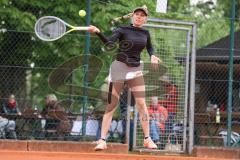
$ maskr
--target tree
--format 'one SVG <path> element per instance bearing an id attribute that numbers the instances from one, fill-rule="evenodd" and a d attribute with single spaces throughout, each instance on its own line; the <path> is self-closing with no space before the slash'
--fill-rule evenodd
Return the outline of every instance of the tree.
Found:
<path id="1" fill-rule="evenodd" d="M 27 92 L 26 89 L 26 79 L 28 71 L 31 71 L 31 93 L 27 94 L 36 95 L 42 95 L 51 91 L 42 88 L 47 85 L 46 78 L 50 70 L 55 67 L 66 59 L 73 55 L 78 55 L 82 48 L 84 48 L 84 43 L 79 43 L 79 39 L 83 39 L 83 34 L 75 34 L 70 37 L 77 37 L 72 39 L 68 37 L 55 43 L 46 43 L 36 39 L 33 30 L 36 19 L 45 15 L 53 15 L 58 16 L 73 24 L 81 23 L 84 24 L 84 19 L 79 18 L 77 14 L 80 7 L 84 7 L 84 3 L 77 1 L 71 4 L 67 1 L 55 1 L 47 2 L 34 0 L 30 2 L 26 0 L 17 1 L 1 0 L 0 4 L 4 8 L 0 10 L 1 18 L 1 25 L 0 27 L 2 32 L 0 36 L 1 43 L 0 46 L 1 56 L 0 54 L 1 68 L 5 67 L 6 69 L 1 69 L 1 76 L 0 80 L 2 97 L 4 97 L 11 92 L 17 93 L 19 97 L 26 97 Z M 63 6 L 69 6 L 66 8 Z M 75 22 L 71 20 L 76 20 Z"/>
<path id="2" fill-rule="evenodd" d="M 2 97 L 5 97 L 8 92 L 13 92 L 18 93 L 22 97 L 26 97 L 26 95 L 41 97 L 45 94 L 52 91 L 47 87 L 47 77 L 51 71 L 69 59 L 83 54 L 85 45 L 85 33 L 81 32 L 75 32 L 64 37 L 57 41 L 49 43 L 44 42 L 37 39 L 33 31 L 36 20 L 42 16 L 49 15 L 57 16 L 70 24 L 78 26 L 85 24 L 85 19 L 78 16 L 78 10 L 86 8 L 86 1 L 72 0 L 64 0 L 60 1 L 56 0 L 47 1 L 31 0 L 33 1 L 23 0 L 19 1 L 15 0 L 0 0 L 0 6 L 4 7 L 0 11 L 0 53 L 1 76 L 0 81 Z M 228 34 L 228 19 L 224 20 L 221 16 L 228 16 L 230 3 L 228 2 L 219 2 L 219 8 L 213 9 L 209 9 L 205 4 L 194 7 L 189 6 L 188 1 L 184 0 L 174 0 L 168 1 L 168 14 L 160 14 L 155 12 L 156 6 L 156 1 L 137 0 L 133 0 L 126 3 L 126 0 L 91 0 L 91 24 L 98 26 L 107 36 L 115 26 L 110 23 L 112 19 L 126 14 L 132 11 L 135 7 L 145 5 L 147 6 L 150 12 L 150 17 L 173 19 L 196 21 L 198 22 L 198 35 L 199 39 L 198 43 L 200 48 Z M 94 55 L 98 55 L 102 60 L 104 64 L 103 71 L 107 71 L 111 61 L 113 54 L 109 53 L 105 54 L 102 42 L 93 34 L 91 36 L 91 48 L 90 53 Z M 83 74 L 80 68 L 74 72 L 73 79 L 67 79 L 67 82 L 76 84 L 81 86 Z M 102 73 L 97 82 L 91 85 L 94 87 L 99 87 L 105 78 L 106 73 Z M 31 85 L 31 91 L 30 93 L 25 89 L 29 87 L 25 85 Z M 172 55 L 171 46 L 167 52 Z M 204 15 L 196 15 L 200 10 Z M 15 77 L 7 74 L 14 73 Z M 166 46 L 168 46 L 168 41 L 165 40 Z M 173 74 L 179 73 L 177 69 Z M 128 20 L 122 23 L 129 23 Z M 210 37 L 206 38 L 206 33 Z M 215 34 L 217 30 L 219 34 Z M 37 100 L 40 101 L 38 97 Z"/>

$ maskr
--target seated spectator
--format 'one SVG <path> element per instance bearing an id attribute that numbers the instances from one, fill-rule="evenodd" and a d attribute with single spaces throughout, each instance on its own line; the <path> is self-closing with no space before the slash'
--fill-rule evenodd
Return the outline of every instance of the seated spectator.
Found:
<path id="1" fill-rule="evenodd" d="M 17 102 L 14 95 L 12 93 L 11 96 L 10 94 L 8 98 L 3 104 L 3 112 L 6 114 L 16 114 L 21 115 L 21 111 L 19 110 Z"/>
<path id="2" fill-rule="evenodd" d="M 45 136 L 48 138 L 53 139 L 63 140 L 66 134 L 70 133 L 71 127 L 71 125 L 66 112 L 65 113 L 65 109 L 62 107 L 61 106 L 61 102 L 57 100 L 57 98 L 54 94 L 50 94 L 45 97 L 45 106 L 42 111 L 41 115 L 46 118 L 46 122 L 45 126 L 46 134 Z M 56 135 L 57 134 L 55 137 L 51 137 L 55 135 L 54 133 L 49 133 L 50 129 L 52 131 L 56 131 Z"/>
<path id="3" fill-rule="evenodd" d="M 161 77 L 160 80 L 161 81 L 166 93 L 164 99 L 159 101 L 158 104 L 165 107 L 167 109 L 168 113 L 168 120 L 166 122 L 166 132 L 171 133 L 173 132 L 174 116 L 175 118 L 177 107 L 177 86 L 170 81 L 168 76 L 165 75 Z"/>
<path id="4" fill-rule="evenodd" d="M 150 135 L 153 141 L 157 144 L 161 143 L 160 142 L 160 135 L 164 133 L 165 131 L 165 122 L 168 118 L 168 113 L 166 108 L 158 104 L 158 97 L 151 97 L 151 103 L 148 109 L 150 118 Z"/>
<path id="5" fill-rule="evenodd" d="M 9 138 L 5 135 L 9 133 L 10 134 L 10 138 L 17 139 L 16 132 L 15 133 L 15 128 L 16 126 L 15 121 L 11 120 L 9 120 L 0 116 L 0 129 L 1 137 L 4 138 Z"/>
<path id="6" fill-rule="evenodd" d="M 22 114 L 19 108 L 14 94 L 10 94 L 8 98 L 5 102 L 3 102 L 2 106 L 2 110 L 4 114 L 9 115 L 22 115 Z M 7 121 L 8 122 L 6 126 L 5 127 L 5 134 L 6 132 L 8 136 L 9 134 L 11 138 L 16 139 L 17 139 L 16 132 L 15 133 L 16 122 L 13 120 L 9 120 L 5 118 L 2 118 L 2 124 Z"/>

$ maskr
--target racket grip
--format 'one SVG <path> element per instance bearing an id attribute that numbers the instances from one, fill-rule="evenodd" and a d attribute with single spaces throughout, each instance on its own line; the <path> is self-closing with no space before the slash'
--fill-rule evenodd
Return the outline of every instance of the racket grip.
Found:
<path id="1" fill-rule="evenodd" d="M 86 31 L 89 30 L 90 27 L 76 27 L 77 31 L 78 30 Z"/>

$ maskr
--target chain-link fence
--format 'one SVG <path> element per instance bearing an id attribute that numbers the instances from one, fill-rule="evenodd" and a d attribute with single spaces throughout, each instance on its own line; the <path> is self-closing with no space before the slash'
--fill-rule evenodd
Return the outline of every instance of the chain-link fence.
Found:
<path id="1" fill-rule="evenodd" d="M 69 23 L 77 24 L 67 17 L 67 13 L 74 16 L 80 24 L 84 24 L 85 19 L 78 16 L 78 10 L 85 7 L 80 1 L 73 4 L 69 4 L 69 8 L 65 10 L 63 8 L 64 2 L 48 2 L 42 6 L 41 2 L 32 3 L 16 1 L 4 1 L 2 6 L 4 14 L 1 18 L 1 67 L 0 71 L 1 77 L 1 110 L 2 116 L 12 121 L 3 125 L 3 138 L 26 139 L 63 140 L 72 140 L 84 138 L 92 140 L 96 140 L 96 134 L 98 130 L 99 123 L 97 117 L 100 113 L 92 114 L 96 109 L 104 105 L 99 95 L 101 86 L 104 82 L 107 73 L 106 69 L 109 65 L 111 56 L 104 54 L 101 58 L 106 60 L 106 63 L 99 58 L 91 56 L 90 60 L 88 73 L 89 77 L 89 85 L 97 91 L 93 94 L 89 95 L 88 104 L 84 108 L 84 94 L 83 79 L 84 75 L 83 73 L 85 62 L 84 63 L 85 32 L 80 33 L 76 32 L 67 35 L 63 38 L 56 42 L 44 42 L 38 39 L 34 32 L 34 24 L 39 17 L 49 15 L 57 16 L 62 18 Z M 100 41 L 93 34 L 90 54 L 97 55 L 103 53 Z M 53 105 L 60 108 L 58 112 L 49 110 L 44 110 L 47 106 L 48 102 L 47 95 L 52 95 L 53 93 L 56 97 L 57 103 Z M 93 77 L 96 73 L 96 68 L 102 69 L 98 77 L 98 82 L 94 81 Z M 20 26 L 15 26 L 13 22 L 15 18 L 19 20 L 21 15 L 24 18 L 17 24 Z M 11 99 L 15 99 L 16 103 L 8 110 Z M 60 13 L 65 11 L 65 16 Z M 9 15 L 9 19 L 5 18 Z M 55 5 L 54 10 L 52 5 Z"/>
<path id="2" fill-rule="evenodd" d="M 146 80 L 146 85 L 161 87 L 155 92 L 151 90 L 146 90 L 147 98 L 146 96 L 150 118 L 150 134 L 152 138 L 158 146 L 159 151 L 169 151 L 168 145 L 174 144 L 177 148 L 174 152 L 180 152 L 185 151 L 187 139 L 186 141 L 187 111 L 188 107 L 187 106 L 188 101 L 187 99 L 189 92 L 190 81 L 189 77 L 190 71 L 190 67 L 189 60 L 191 48 L 191 43 L 195 37 L 193 33 L 191 37 L 192 29 L 194 24 L 192 23 L 177 21 L 169 21 L 157 19 L 149 19 L 148 24 L 145 25 L 149 29 L 154 41 L 155 54 L 162 58 L 163 62 L 162 70 L 156 73 L 154 73 L 145 78 Z M 135 123 L 136 131 L 135 143 L 134 145 L 135 149 L 142 149 L 143 139 L 143 135 L 141 129 L 140 117 L 136 114 Z M 150 82 L 147 83 L 148 78 Z M 158 105 L 154 104 L 157 102 Z"/>
<path id="3" fill-rule="evenodd" d="M 210 43 L 200 47 L 197 51 L 196 66 L 196 88 L 195 93 L 196 97 L 195 106 L 195 134 L 196 132 L 195 144 L 199 145 L 222 146 L 227 146 L 226 140 L 227 136 L 226 136 L 228 128 L 228 97 L 231 96 L 232 98 L 232 113 L 230 113 L 232 117 L 230 124 L 232 130 L 231 145 L 239 143 L 239 106 L 240 102 L 239 77 L 239 34 L 239 22 L 237 19 L 235 22 L 233 61 L 233 76 L 230 81 L 229 77 L 229 69 L 230 65 L 229 61 L 230 49 L 230 26 L 229 28 L 230 19 L 217 19 L 213 21 L 209 22 L 221 26 L 225 26 L 225 32 L 220 32 L 217 29 L 214 33 L 215 36 L 220 36 L 216 40 Z M 232 92 L 230 92 L 228 87 L 232 81 Z M 233 136 L 235 132 L 237 136 Z M 206 39 L 208 38 L 206 35 Z"/>
<path id="4" fill-rule="evenodd" d="M 43 42 L 36 37 L 34 31 L 34 24 L 38 18 L 46 15 L 57 16 L 70 24 L 84 26 L 86 20 L 78 16 L 78 10 L 86 8 L 86 2 L 72 0 L 58 1 L 38 1 L 28 2 L 24 0 L 2 0 L 1 4 L 0 19 L 0 92 L 2 117 L 9 119 L 0 125 L 0 137 L 5 138 L 26 139 L 75 140 L 97 140 L 100 136 L 101 120 L 105 109 L 108 86 L 106 80 L 108 70 L 114 56 L 115 48 L 103 46 L 102 42 L 95 35 L 91 33 L 90 55 L 86 51 L 86 32 L 73 32 L 54 42 Z M 150 9 L 150 18 L 171 19 L 179 19 L 196 22 L 198 26 L 197 38 L 195 102 L 194 145 L 225 145 L 225 132 L 227 128 L 227 109 L 228 97 L 232 96 L 233 100 L 232 109 L 232 131 L 240 134 L 239 123 L 239 108 L 240 104 L 239 77 L 239 2 L 237 2 L 235 21 L 235 40 L 233 68 L 233 93 L 229 92 L 228 65 L 230 46 L 230 39 L 229 35 L 230 29 L 230 2 L 202 3 L 195 5 L 189 5 L 189 2 L 181 1 L 168 1 L 168 12 L 163 14 L 155 12 L 157 2 L 133 1 L 126 4 L 125 0 L 116 1 L 112 0 L 106 1 L 91 0 L 91 21 L 100 27 L 108 36 L 114 28 L 125 23 L 129 23 L 129 19 L 110 24 L 114 17 L 125 15 L 133 10 L 131 9 L 144 4 Z M 187 99 L 193 98 L 188 94 L 188 78 L 187 63 L 191 63 L 186 58 L 186 53 L 191 52 L 192 42 L 188 42 L 188 35 L 180 31 L 173 32 L 162 27 L 167 24 L 163 22 L 157 31 L 149 26 L 145 27 L 150 29 L 153 43 L 156 48 L 156 52 L 163 61 L 163 70 L 157 73 L 146 74 L 147 98 L 147 105 L 151 104 L 150 97 L 158 97 L 159 103 L 164 103 L 166 89 L 158 76 L 162 76 L 175 84 L 176 89 L 171 100 L 172 105 L 176 107 L 176 114 L 173 123 L 166 121 L 164 125 L 175 124 L 177 129 L 185 125 L 186 133 L 181 133 L 178 139 L 183 148 L 191 129 L 186 128 L 189 124 L 186 119 L 189 114 L 185 108 L 188 103 Z M 129 112 L 126 107 L 129 103 L 133 107 L 133 102 L 127 102 L 127 98 L 121 98 L 120 103 L 121 107 L 117 109 L 109 134 L 108 141 L 125 142 L 126 138 L 137 147 L 141 147 L 143 138 L 140 130 L 134 131 L 132 125 L 139 129 L 139 123 L 133 123 L 133 116 L 130 121 L 131 125 L 126 122 L 126 117 Z M 60 106 L 58 112 L 47 111 L 49 118 L 44 111 L 47 99 L 45 97 L 50 94 L 55 94 L 58 100 L 56 106 Z M 12 93 L 15 97 L 20 113 L 15 109 L 15 116 L 4 110 Z M 159 148 L 164 150 L 168 136 L 161 134 L 156 142 Z M 220 112 L 220 122 L 216 120 L 217 107 Z M 148 63 L 149 59 L 144 52 L 142 59 Z M 173 130 L 162 126 L 166 133 Z M 160 25 L 151 21 L 150 25 Z M 127 130 L 127 137 L 123 134 Z M 180 28 L 185 26 L 180 24 Z M 127 95 L 123 93 L 123 97 Z"/>

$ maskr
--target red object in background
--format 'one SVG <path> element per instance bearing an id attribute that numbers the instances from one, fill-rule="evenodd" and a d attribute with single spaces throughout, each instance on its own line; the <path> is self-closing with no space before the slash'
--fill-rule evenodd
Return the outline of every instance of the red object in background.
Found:
<path id="1" fill-rule="evenodd" d="M 177 90 L 176 86 L 172 84 L 169 84 L 165 86 L 166 88 L 167 93 L 165 99 L 163 100 L 161 100 L 157 103 L 167 108 L 169 114 L 170 113 L 174 113 L 176 112 L 177 102 Z"/>
<path id="2" fill-rule="evenodd" d="M 12 101 L 14 102 L 9 102 L 8 101 L 7 106 L 12 109 L 16 108 L 16 104 L 17 106 L 16 101 Z"/>
<path id="3" fill-rule="evenodd" d="M 225 111 L 226 109 L 226 107 L 224 103 L 223 102 L 220 106 L 220 111 Z"/>
<path id="4" fill-rule="evenodd" d="M 156 115 L 160 115 L 159 116 L 159 119 L 156 120 L 160 123 L 159 124 L 158 123 L 159 127 L 163 133 L 165 130 L 165 122 L 168 118 L 168 112 L 166 108 L 160 105 L 159 104 L 155 110 L 154 107 L 151 105 L 150 104 L 148 111 L 150 116 L 154 118 L 157 118 L 158 116 Z"/>

